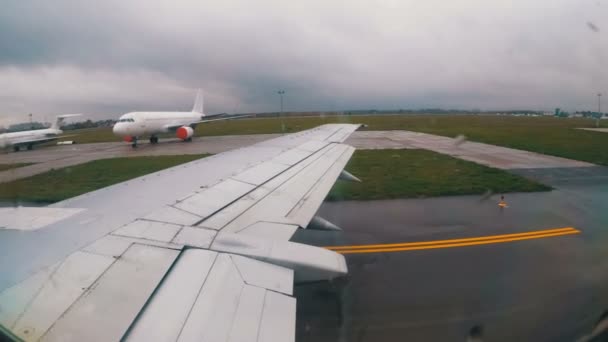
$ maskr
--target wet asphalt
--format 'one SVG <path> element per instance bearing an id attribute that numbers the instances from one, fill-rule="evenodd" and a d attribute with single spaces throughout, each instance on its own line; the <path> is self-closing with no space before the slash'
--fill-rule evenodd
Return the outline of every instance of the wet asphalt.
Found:
<path id="1" fill-rule="evenodd" d="M 342 232 L 335 233 L 307 230 L 298 231 L 292 240 L 320 246 L 372 244 L 425 241 L 506 234 L 562 227 L 573 227 L 580 230 L 580 234 L 484 245 L 396 252 L 346 255 L 349 271 L 348 277 L 330 283 L 298 284 L 295 291 L 298 301 L 297 341 L 464 341 L 472 326 L 482 325 L 484 341 L 573 341 L 590 332 L 602 313 L 608 308 L 608 169 L 601 167 L 586 168 L 519 170 L 515 172 L 551 184 L 555 189 L 549 192 L 509 194 L 504 197 L 509 207 L 503 210 L 498 207 L 499 193 L 484 199 L 480 196 L 468 196 L 364 202 L 330 202 L 323 205 L 318 214 L 344 228 Z"/>

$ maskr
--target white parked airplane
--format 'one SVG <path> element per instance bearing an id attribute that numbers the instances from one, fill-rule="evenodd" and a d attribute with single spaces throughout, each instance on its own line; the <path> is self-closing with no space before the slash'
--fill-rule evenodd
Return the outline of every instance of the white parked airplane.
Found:
<path id="1" fill-rule="evenodd" d="M 64 119 L 70 117 L 79 116 L 82 114 L 66 114 L 57 116 L 50 128 L 44 129 L 32 130 L 0 134 L 0 148 L 12 147 L 16 152 L 20 150 L 21 147 L 25 147 L 29 150 L 33 149 L 33 145 L 43 143 L 59 139 L 59 136 L 64 132 L 59 128 Z"/>
<path id="2" fill-rule="evenodd" d="M 295 341 L 296 299 L 293 292 L 293 283 L 328 280 L 347 274 L 347 266 L 344 256 L 333 251 L 290 241 L 297 229 L 338 229 L 315 214 L 353 153 L 355 148 L 342 143 L 360 125 L 328 124 L 322 126 L 190 162 L 66 200 L 47 207 L 0 208 L 0 340 L 8 337 L 29 341 Z"/>
<path id="3" fill-rule="evenodd" d="M 225 117 L 213 119 L 205 119 L 213 116 L 205 115 L 203 111 L 203 95 L 201 90 L 199 90 L 196 97 L 192 111 L 188 112 L 132 112 L 122 115 L 113 127 L 113 133 L 127 142 L 131 143 L 133 147 L 137 146 L 138 139 L 145 137 L 149 137 L 150 143 L 154 144 L 158 143 L 158 134 L 175 132 L 176 136 L 180 139 L 187 142 L 191 141 L 197 124 L 211 121 L 224 120 L 239 118 L 245 116 L 239 116 Z"/>

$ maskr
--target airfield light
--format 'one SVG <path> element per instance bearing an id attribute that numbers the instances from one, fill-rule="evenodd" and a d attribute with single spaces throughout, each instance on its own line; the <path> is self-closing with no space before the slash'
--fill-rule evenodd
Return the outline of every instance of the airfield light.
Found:
<path id="1" fill-rule="evenodd" d="M 598 100 L 598 113 L 596 119 L 596 127 L 599 127 L 599 120 L 601 117 L 602 116 L 601 111 L 601 98 L 602 94 L 600 93 L 597 94 Z"/>
<path id="2" fill-rule="evenodd" d="M 280 90 L 276 92 L 279 94 L 280 98 L 280 112 L 282 116 L 283 113 L 283 96 L 285 93 L 285 91 L 284 90 Z"/>
<path id="3" fill-rule="evenodd" d="M 283 121 L 283 96 L 285 93 L 285 91 L 283 90 L 278 90 L 277 93 L 279 94 L 280 98 L 280 108 L 281 126 L 283 128 L 281 128 L 284 133 L 285 130 L 285 125 Z"/>

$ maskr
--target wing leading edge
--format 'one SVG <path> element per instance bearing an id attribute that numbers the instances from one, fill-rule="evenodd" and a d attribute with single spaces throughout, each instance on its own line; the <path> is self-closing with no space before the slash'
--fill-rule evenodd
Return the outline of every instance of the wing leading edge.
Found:
<path id="1" fill-rule="evenodd" d="M 25 340 L 85 340 L 248 341 L 295 341 L 295 319 L 296 301 L 293 296 L 293 281 L 326 280 L 346 274 L 347 269 L 344 257 L 332 251 L 288 241 L 297 229 L 306 228 L 355 149 L 342 143 L 359 125 L 331 124 L 256 144 L 252 148 L 264 150 L 281 146 L 277 151 L 209 185 L 166 203 L 115 228 L 107 234 L 0 293 L 0 323 L 18 337 Z M 145 191 L 145 187 L 154 186 L 153 179 L 146 184 L 131 186 L 130 192 Z M 216 163 L 222 163 L 222 154 L 213 157 Z"/>

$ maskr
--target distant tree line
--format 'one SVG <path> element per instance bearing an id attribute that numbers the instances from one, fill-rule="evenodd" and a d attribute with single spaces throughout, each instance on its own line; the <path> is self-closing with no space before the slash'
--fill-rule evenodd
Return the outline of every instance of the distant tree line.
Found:
<path id="1" fill-rule="evenodd" d="M 387 109 L 383 110 L 373 109 L 363 109 L 339 111 L 294 112 L 287 112 L 243 113 L 239 114 L 251 114 L 257 117 L 277 117 L 282 115 L 285 116 L 308 116 L 331 115 L 372 115 L 395 114 L 408 114 L 412 115 L 425 114 L 485 114 L 530 115 L 542 115 L 544 111 L 528 110 L 513 110 L 491 111 L 483 111 L 480 109 L 468 109 L 466 110 L 458 109 L 424 108 L 419 109 Z"/>
<path id="2" fill-rule="evenodd" d="M 602 113 L 595 112 L 589 111 L 578 111 L 574 113 L 577 114 L 579 114 L 583 116 L 583 117 L 590 118 L 594 118 L 601 117 L 602 115 Z"/>
<path id="3" fill-rule="evenodd" d="M 27 123 L 23 123 L 13 124 L 8 127 L 9 128 L 0 127 L 0 133 L 12 132 L 16 132 L 29 130 L 36 129 L 42 129 L 46 128 L 50 126 L 51 125 L 47 123 L 37 122 L 25 122 Z"/>
<path id="4" fill-rule="evenodd" d="M 110 127 L 113 126 L 116 121 L 117 120 L 110 119 L 106 119 L 108 120 L 100 120 L 96 121 L 88 120 L 80 122 L 77 122 L 66 124 L 61 128 L 64 130 L 72 130 L 92 128 L 106 127 Z"/>
<path id="5" fill-rule="evenodd" d="M 71 130 L 92 128 L 107 127 L 112 127 L 116 120 L 109 119 L 107 120 L 99 120 L 95 121 L 89 120 L 84 121 L 65 124 L 60 127 L 64 130 Z M 2 127 L 0 125 L 0 133 L 15 132 L 30 130 L 49 128 L 51 125 L 51 123 L 35 122 L 26 122 L 24 123 L 19 123 L 8 126 L 8 128 Z"/>
<path id="6" fill-rule="evenodd" d="M 479 109 L 471 109 L 467 110 L 457 109 L 425 108 L 419 109 L 391 109 L 387 110 L 369 109 L 363 109 L 340 111 L 321 111 L 299 112 L 289 112 L 241 113 L 242 114 L 248 114 L 254 117 L 301 116 L 338 115 L 365 115 L 402 114 L 406 115 L 427 114 L 481 114 L 526 115 L 542 115 L 544 111 L 528 110 L 512 110 L 490 111 L 483 111 Z M 62 126 L 62 130 L 69 130 L 86 129 L 113 126 L 116 120 L 110 119 L 93 121 L 89 119 L 85 121 L 69 123 Z M 41 129 L 50 127 L 51 123 L 33 122 L 25 122 L 11 125 L 7 128 L 0 126 L 0 133 L 13 132 L 36 129 Z M 589 111 L 578 111 L 574 113 L 587 117 L 595 118 L 601 116 L 601 113 Z M 556 108 L 555 112 L 555 116 L 568 116 L 568 113 Z"/>

